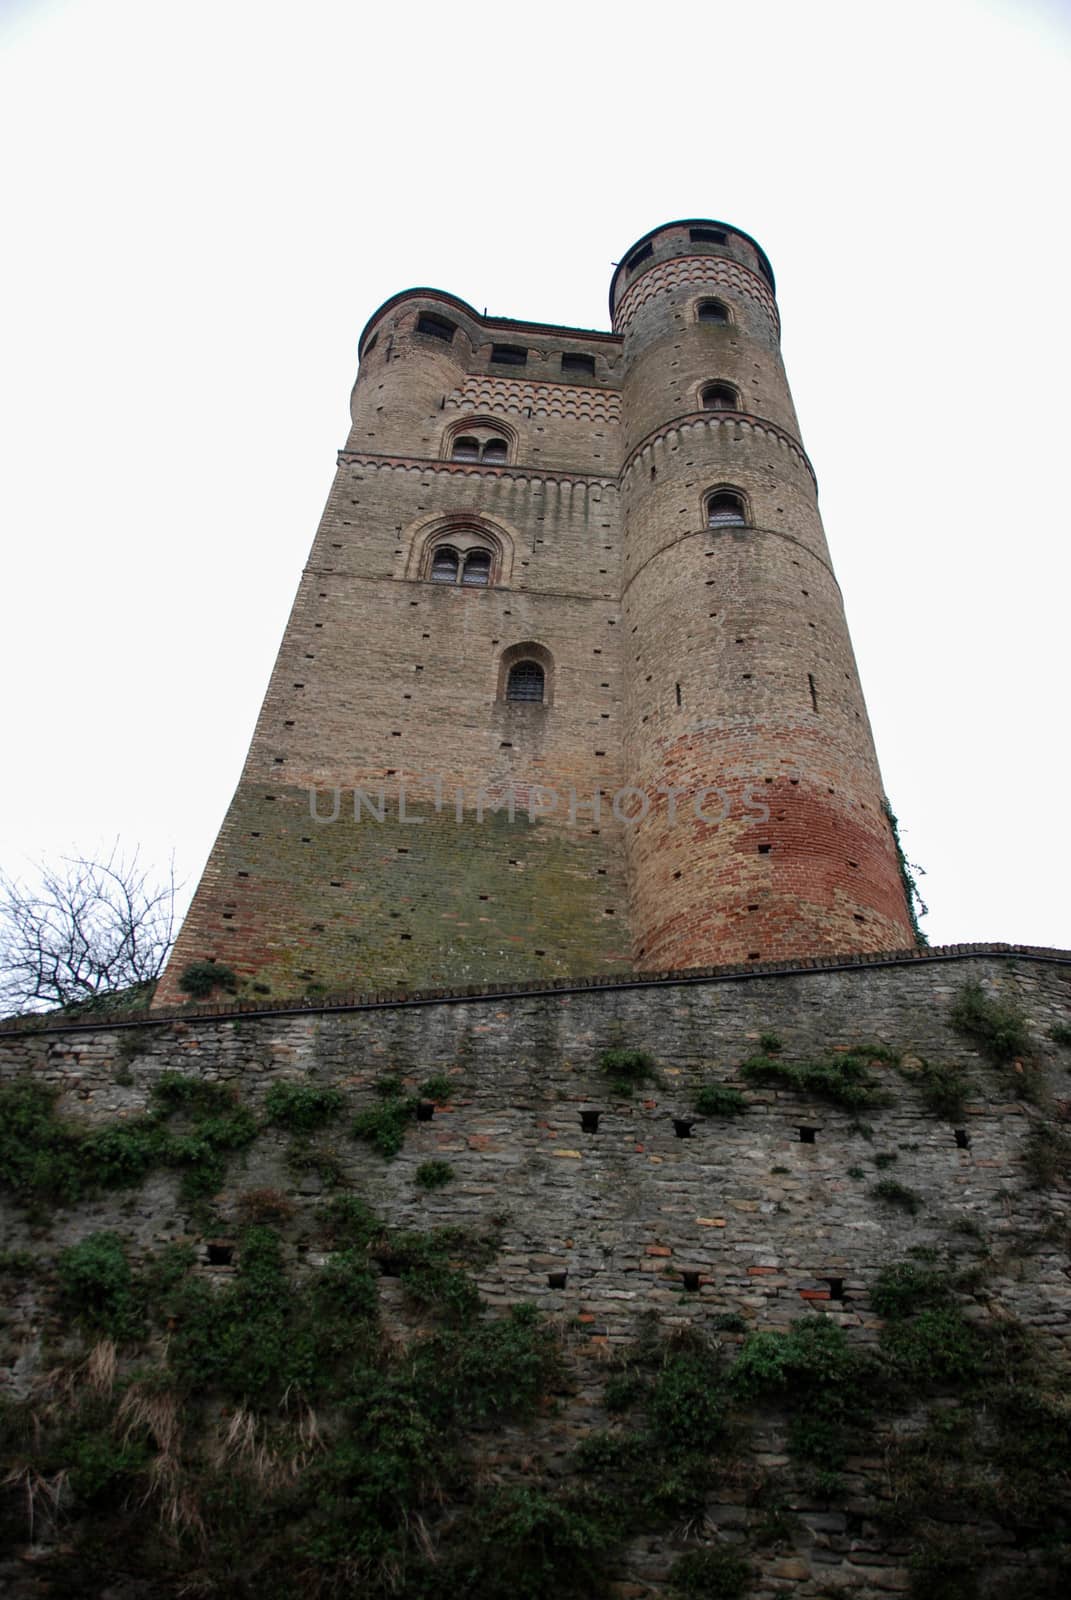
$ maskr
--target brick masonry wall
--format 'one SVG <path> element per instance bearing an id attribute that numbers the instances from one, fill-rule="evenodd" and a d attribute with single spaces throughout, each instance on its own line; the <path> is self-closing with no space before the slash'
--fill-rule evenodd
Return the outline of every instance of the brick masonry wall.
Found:
<path id="1" fill-rule="evenodd" d="M 626 770 L 648 811 L 626 834 L 634 958 L 645 965 L 682 968 L 709 960 L 758 960 L 844 949 L 900 949 L 912 938 L 892 835 L 882 808 L 883 791 L 850 639 L 819 516 L 813 472 L 804 454 L 780 356 L 769 286 L 755 264 L 732 264 L 690 241 L 688 226 L 672 225 L 656 234 L 652 259 L 638 268 L 617 304 L 614 322 L 624 333 L 623 423 L 626 453 L 623 471 Z M 748 527 L 709 528 L 704 495 L 728 486 L 745 498 Z M 730 381 L 738 390 L 741 411 L 696 413 L 705 381 Z M 710 296 L 720 298 L 732 320 L 725 326 L 699 323 L 696 306 Z M 690 797 L 706 786 L 721 792 L 697 811 Z M 666 787 L 686 796 L 675 818 Z M 741 239 L 737 262 L 754 251 Z"/>
<path id="2" fill-rule="evenodd" d="M 407 290 L 382 306 L 364 331 L 349 432 L 235 795 L 157 995 L 161 1005 L 180 1001 L 179 977 L 190 962 L 211 958 L 235 970 L 247 995 L 563 975 L 905 946 L 912 937 L 862 693 L 781 358 L 772 280 L 759 247 L 732 229 L 721 242 L 694 242 L 688 223 L 652 235 L 652 257 L 615 275 L 612 334 L 490 319 L 437 290 Z M 420 802 L 462 791 L 458 821 L 425 826 L 419 845 L 302 825 L 302 791 L 383 784 Z M 468 590 L 429 582 L 429 552 L 437 539 L 481 540 L 495 553 L 492 587 Z M 709 786 L 735 796 L 773 782 L 776 807 L 762 839 L 735 799 L 722 823 L 693 813 L 692 797 Z M 542 708 L 504 703 L 506 665 L 528 649 L 550 669 L 550 694 Z M 703 493 L 728 482 L 749 498 L 748 530 L 708 530 Z M 506 441 L 507 461 L 495 465 L 450 460 L 453 440 L 465 429 Z M 513 789 L 528 814 L 517 837 L 480 819 L 478 794 L 500 799 Z M 702 411 L 699 391 L 711 379 L 737 387 L 739 412 Z M 713 294 L 729 309 L 726 327 L 696 321 L 697 302 Z M 686 789 L 685 817 L 670 821 L 660 788 Z M 496 342 L 526 350 L 523 367 L 492 361 Z M 450 323 L 449 340 L 419 330 L 428 315 Z M 638 792 L 615 815 L 609 803 L 624 787 Z M 536 789 L 556 791 L 557 805 L 530 803 Z"/>
<path id="3" fill-rule="evenodd" d="M 914 1246 L 988 1255 L 988 1271 L 969 1313 L 977 1321 L 1016 1315 L 1064 1360 L 1071 1356 L 1071 1258 L 1068 1253 L 1069 1195 L 1029 1188 L 1022 1152 L 1038 1111 L 1006 1096 L 1001 1080 L 949 1026 L 949 1007 L 968 978 L 1025 1012 L 1054 1102 L 1067 1104 L 1069 1054 L 1050 1043 L 1049 1028 L 1071 1016 L 1071 957 L 999 954 L 657 984 L 646 989 L 591 990 L 259 1018 L 191 1017 L 123 1031 L 106 1027 L 0 1032 L 0 1077 L 29 1071 L 60 1089 L 62 1112 L 86 1123 L 141 1113 L 158 1074 L 172 1069 L 230 1084 L 256 1109 L 273 1083 L 296 1078 L 343 1089 L 348 1112 L 326 1136 L 347 1183 L 395 1227 L 502 1223 L 501 1252 L 479 1276 L 482 1296 L 493 1309 L 525 1300 L 561 1320 L 596 1391 L 602 1357 L 635 1334 L 642 1312 L 707 1329 L 732 1312 L 753 1329 L 786 1327 L 800 1317 L 829 1316 L 862 1345 L 874 1345 L 881 1328 L 868 1297 L 879 1270 Z M 907 1589 L 906 1551 L 876 1535 L 867 1510 L 890 1495 L 879 1454 L 848 1463 L 848 1500 L 834 1515 L 797 1487 L 790 1492 L 799 1520 L 793 1555 L 769 1555 L 753 1594 L 817 1597 L 845 1588 L 862 1597 Z M 865 1042 L 882 1042 L 905 1054 L 905 1070 L 880 1069 L 892 1104 L 868 1112 L 869 1138 L 853 1113 L 778 1090 L 745 1089 L 748 1110 L 739 1119 L 697 1119 L 688 1139 L 674 1133 L 702 1082 L 731 1082 L 766 1030 L 779 1034 L 788 1059 Z M 50 1231 L 5 1202 L 0 1210 L 6 1247 L 49 1254 L 101 1228 L 116 1229 L 137 1253 L 190 1230 L 172 1178 L 156 1176 L 134 1197 L 108 1197 L 57 1217 Z M 375 1103 L 374 1080 L 393 1069 L 412 1087 L 434 1071 L 450 1075 L 456 1092 L 430 1123 L 414 1123 L 398 1159 L 389 1164 L 346 1135 L 349 1113 Z M 320 1179 L 288 1170 L 285 1138 L 268 1130 L 233 1168 L 216 1202 L 225 1238 L 244 1190 L 269 1186 L 286 1190 L 298 1208 L 295 1233 L 317 1204 Z M 911 1079 L 919 1058 L 962 1065 L 971 1077 L 964 1149 L 951 1125 L 927 1111 Z M 0 1385 L 24 1386 L 33 1372 L 45 1309 L 32 1299 L 7 1307 L 0 1323 Z M 662 1081 L 632 1100 L 614 1099 L 597 1067 L 601 1051 L 621 1043 L 653 1051 Z M 660 1596 L 679 1539 L 637 1541 L 619 1574 L 623 1596 Z M 539 1446 L 559 1467 L 586 1427 L 602 1423 L 583 1391 L 565 1420 L 547 1420 Z M 895 1155 L 894 1175 L 921 1198 L 917 1216 L 889 1210 L 867 1193 L 879 1152 Z M 449 1161 L 457 1177 L 447 1190 L 425 1195 L 412 1183 L 415 1167 L 433 1156 Z M 745 1530 L 750 1516 L 741 1496 L 713 1497 L 706 1518 L 718 1528 Z M 772 1471 L 786 1469 L 783 1420 L 762 1419 L 759 1440 Z M 510 1462 L 511 1434 L 487 1440 L 492 1460 Z M 599 1110 L 598 1132 L 581 1131 L 580 1112 Z M 831 1301 L 829 1278 L 843 1279 L 845 1299 Z M 697 1292 L 682 1289 L 684 1270 L 699 1274 Z M 549 1287 L 552 1271 L 567 1272 L 565 1289 Z M 816 1128 L 815 1143 L 800 1142 L 801 1125 Z"/>

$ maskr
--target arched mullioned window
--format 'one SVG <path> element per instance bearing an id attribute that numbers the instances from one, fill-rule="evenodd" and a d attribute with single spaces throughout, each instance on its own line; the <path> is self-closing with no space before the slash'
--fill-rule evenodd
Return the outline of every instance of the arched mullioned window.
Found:
<path id="1" fill-rule="evenodd" d="M 545 690 L 545 675 L 543 667 L 536 661 L 529 659 L 523 659 L 516 662 L 510 667 L 506 684 L 505 700 L 514 702 L 543 703 Z"/>
<path id="2" fill-rule="evenodd" d="M 452 434 L 448 433 L 443 449 L 453 461 L 478 462 L 485 465 L 506 465 L 510 458 L 512 433 L 504 427 L 496 427 L 492 422 L 474 418 L 465 420 Z"/>
<path id="3" fill-rule="evenodd" d="M 474 511 L 467 513 L 461 511 L 428 517 L 409 533 L 409 547 L 404 573 L 406 579 L 478 588 L 508 586 L 512 577 L 514 539 L 506 529 L 487 520 Z"/>
<path id="4" fill-rule="evenodd" d="M 731 320 L 727 306 L 722 301 L 715 299 L 707 299 L 699 302 L 696 309 L 697 321 L 720 324 L 728 324 Z"/>
<path id="5" fill-rule="evenodd" d="M 485 547 L 476 546 L 460 551 L 449 545 L 439 545 L 432 550 L 428 575 L 432 582 L 471 587 L 486 587 L 491 584 L 493 569 L 493 552 Z"/>
<path id="6" fill-rule="evenodd" d="M 702 406 L 706 409 L 722 409 L 736 411 L 740 409 L 740 399 L 738 391 L 730 384 L 723 382 L 712 382 L 702 388 L 700 396 Z"/>
<path id="7" fill-rule="evenodd" d="M 707 523 L 708 527 L 741 527 L 747 525 L 747 515 L 745 502 L 743 496 L 733 490 L 718 490 L 708 496 L 706 503 Z"/>

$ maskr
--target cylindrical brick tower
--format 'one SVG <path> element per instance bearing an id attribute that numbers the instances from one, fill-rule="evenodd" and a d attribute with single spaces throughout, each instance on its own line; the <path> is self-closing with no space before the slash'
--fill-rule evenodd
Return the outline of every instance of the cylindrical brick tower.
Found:
<path id="1" fill-rule="evenodd" d="M 841 601 L 818 512 L 815 476 L 803 448 L 779 349 L 779 323 L 770 264 L 752 238 L 723 223 L 692 219 L 661 226 L 633 245 L 614 275 L 609 300 L 614 331 L 623 336 L 623 433 L 625 763 L 638 821 L 627 830 L 634 961 L 646 969 L 909 947 L 913 935 L 870 729 Z"/>

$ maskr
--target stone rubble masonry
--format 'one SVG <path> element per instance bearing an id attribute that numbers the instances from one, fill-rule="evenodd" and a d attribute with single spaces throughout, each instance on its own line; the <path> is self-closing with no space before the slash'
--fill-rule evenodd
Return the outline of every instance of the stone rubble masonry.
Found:
<path id="1" fill-rule="evenodd" d="M 1007 1082 L 949 1026 L 950 1007 L 968 979 L 1024 1012 L 1053 1104 L 1067 1103 L 1069 1054 L 1051 1041 L 1052 1026 L 1071 1017 L 1071 954 L 982 948 L 891 960 L 872 956 L 775 972 L 739 971 L 646 983 L 602 980 L 508 996 L 492 992 L 270 1014 L 162 1016 L 124 1026 L 37 1021 L 0 1030 L 0 1079 L 30 1071 L 59 1090 L 61 1113 L 86 1123 L 141 1114 L 160 1073 L 174 1070 L 230 1085 L 256 1111 L 274 1082 L 297 1079 L 344 1091 L 346 1111 L 318 1140 L 333 1151 L 345 1182 L 394 1227 L 501 1225 L 501 1251 L 478 1276 L 482 1296 L 492 1310 L 525 1301 L 556 1317 L 578 1343 L 579 1394 L 542 1425 L 536 1443 L 556 1474 L 586 1429 L 606 1425 L 599 1402 L 607 1351 L 635 1336 L 641 1314 L 715 1331 L 717 1318 L 734 1313 L 751 1329 L 784 1329 L 801 1317 L 830 1316 L 860 1345 L 874 1345 L 882 1328 L 868 1297 L 880 1270 L 915 1246 L 988 1261 L 983 1285 L 965 1309 L 978 1322 L 1013 1314 L 1056 1356 L 1071 1357 L 1071 1272 L 1067 1191 L 1032 1189 L 1022 1157 L 1040 1109 L 1008 1097 Z M 864 1598 L 907 1589 L 906 1549 L 870 1518 L 891 1493 L 880 1450 L 848 1462 L 844 1509 L 815 1502 L 801 1481 L 785 1492 L 797 1522 L 792 1552 L 748 1549 L 759 1570 L 754 1596 L 826 1597 L 843 1589 Z M 5 1247 L 49 1255 L 99 1229 L 116 1229 L 135 1256 L 191 1231 L 173 1175 L 156 1175 L 142 1188 L 58 1213 L 46 1238 L 39 1221 L 0 1199 Z M 735 1072 L 768 1031 L 780 1036 L 787 1060 L 878 1042 L 905 1053 L 901 1069 L 874 1065 L 890 1104 L 858 1114 L 774 1088 L 752 1089 Z M 433 1072 L 450 1076 L 455 1094 L 428 1122 L 413 1122 L 400 1155 L 390 1164 L 348 1134 L 353 1113 L 376 1102 L 374 1081 L 396 1070 L 411 1090 Z M 234 1239 L 241 1192 L 268 1187 L 285 1191 L 296 1206 L 295 1237 L 318 1205 L 319 1178 L 287 1169 L 287 1136 L 268 1130 L 233 1164 L 215 1206 Z M 28 1382 L 48 1306 L 21 1300 L 0 1314 L 0 1390 Z M 970 1082 L 961 1149 L 953 1125 L 928 1110 L 911 1078 L 921 1060 L 963 1066 Z M 621 1595 L 663 1596 L 681 1531 L 630 1545 L 620 1575 Z M 651 1050 L 661 1079 L 629 1100 L 614 1097 L 597 1064 L 604 1049 L 621 1045 Z M 709 1081 L 740 1084 L 748 1106 L 739 1118 L 697 1118 L 689 1138 L 677 1137 L 673 1119 L 690 1113 L 697 1087 Z M 743 1537 L 761 1515 L 741 1489 L 717 1491 L 705 1513 L 722 1538 Z M 916 1216 L 887 1208 L 870 1194 L 877 1152 L 896 1153 L 895 1177 L 920 1197 Z M 755 1419 L 756 1463 L 791 1476 L 783 1418 L 763 1412 Z M 487 1438 L 488 1471 L 508 1470 L 522 1449 L 522 1436 L 508 1429 Z M 433 1157 L 449 1161 L 456 1180 L 429 1195 L 413 1183 L 415 1167 Z M 1029 1553 L 1005 1550 L 992 1524 L 973 1530 L 1013 1565 Z M 580 1111 L 600 1111 L 597 1133 L 581 1130 Z M 831 1300 L 829 1280 L 840 1278 L 845 1299 Z M 683 1288 L 683 1271 L 699 1274 L 697 1291 Z M 382 1280 L 388 1323 L 395 1288 Z M 815 1143 L 800 1142 L 801 1125 L 817 1128 Z M 565 1288 L 551 1287 L 549 1274 L 566 1271 Z"/>
<path id="2" fill-rule="evenodd" d="M 544 979 L 905 948 L 912 935 L 866 709 L 779 346 L 780 327 L 769 264 L 753 240 L 728 225 L 679 222 L 654 230 L 614 274 L 609 334 L 488 317 L 443 291 L 418 287 L 394 296 L 372 316 L 361 338 L 351 424 L 239 783 L 157 997 L 162 1006 L 182 1000 L 178 979 L 189 962 L 213 958 L 274 997 L 383 985 L 414 987 L 520 978 Z M 482 540 L 495 554 L 492 586 L 472 589 L 429 581 L 430 546 L 439 537 Z M 384 786 L 392 803 L 403 780 L 412 809 L 425 816 L 438 778 L 448 803 L 422 822 L 352 820 L 352 788 Z M 549 669 L 546 704 L 506 702 L 507 664 L 531 654 Z M 453 440 L 469 432 L 506 441 L 505 462 L 452 461 Z M 746 527 L 708 527 L 706 496 L 734 488 L 747 506 Z M 514 787 L 525 815 L 517 824 L 477 814 L 480 792 L 500 801 Z M 713 380 L 735 388 L 737 410 L 705 409 L 701 390 Z M 334 788 L 347 794 L 337 823 L 309 817 L 310 786 L 329 812 Z M 559 793 L 557 810 L 525 809 L 538 787 Z M 526 350 L 523 367 L 492 360 L 495 344 Z M 422 314 L 450 324 L 449 340 L 418 330 Z M 699 321 L 698 305 L 716 298 L 729 321 Z M 602 796 L 602 813 L 566 814 L 570 791 L 584 808 Z M 721 789 L 697 814 L 694 796 Z"/>

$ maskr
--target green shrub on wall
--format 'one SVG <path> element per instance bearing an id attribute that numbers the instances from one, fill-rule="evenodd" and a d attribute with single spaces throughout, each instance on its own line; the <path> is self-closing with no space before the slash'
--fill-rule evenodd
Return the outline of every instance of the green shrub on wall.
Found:
<path id="1" fill-rule="evenodd" d="M 269 1121 L 283 1127 L 300 1132 L 309 1132 L 321 1128 L 336 1117 L 344 1104 L 344 1098 L 340 1091 L 332 1088 L 319 1088 L 307 1083 L 289 1082 L 276 1082 L 270 1088 L 265 1099 L 265 1111 Z"/>

